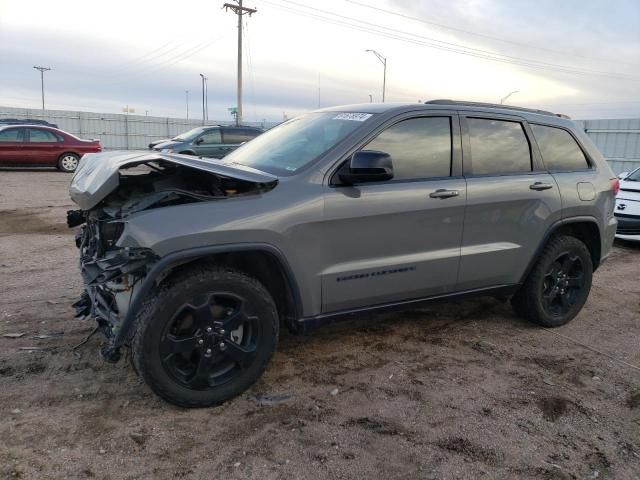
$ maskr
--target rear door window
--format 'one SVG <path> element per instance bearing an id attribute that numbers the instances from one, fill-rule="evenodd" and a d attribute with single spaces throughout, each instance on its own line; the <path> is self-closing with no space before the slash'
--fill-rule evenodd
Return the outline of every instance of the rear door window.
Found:
<path id="1" fill-rule="evenodd" d="M 28 128 L 29 134 L 29 143 L 50 143 L 58 141 L 55 135 L 45 130 L 36 129 Z"/>
<path id="2" fill-rule="evenodd" d="M 531 125 L 532 130 L 537 143 L 543 158 L 544 165 L 549 170 L 560 170 L 564 171 L 579 170 L 591 167 L 590 166 L 583 152 L 578 145 L 573 137 L 565 130 L 558 128 L 540 125 Z"/>
<path id="3" fill-rule="evenodd" d="M 237 128 L 235 129 L 223 129 L 222 136 L 222 142 L 225 144 L 240 144 L 244 142 L 248 141 L 258 136 L 260 132 L 248 129 Z"/>
<path id="4" fill-rule="evenodd" d="M 530 172 L 532 169 L 531 152 L 529 143 L 521 123 L 516 121 L 476 118 L 467 118 L 469 133 L 471 153 L 471 170 L 473 175 L 496 175 L 523 172 Z"/>
<path id="5" fill-rule="evenodd" d="M 450 117 L 420 117 L 402 121 L 393 125 L 382 132 L 361 150 L 374 150 L 388 153 L 392 159 L 394 171 L 394 180 L 402 180 L 447 177 L 451 175 L 452 141 Z"/>
<path id="6" fill-rule="evenodd" d="M 0 142 L 11 143 L 19 142 L 23 142 L 23 133 L 24 129 L 18 128 L 11 128 L 13 129 L 8 129 L 0 131 Z"/>

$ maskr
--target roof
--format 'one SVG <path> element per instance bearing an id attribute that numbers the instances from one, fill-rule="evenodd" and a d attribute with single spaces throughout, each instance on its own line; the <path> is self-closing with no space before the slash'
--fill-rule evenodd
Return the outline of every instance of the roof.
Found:
<path id="1" fill-rule="evenodd" d="M 332 107 L 319 110 L 320 111 L 359 112 L 360 113 L 384 113 L 396 110 L 399 112 L 406 110 L 440 110 L 444 109 L 451 110 L 462 110 L 471 111 L 492 112 L 512 115 L 517 114 L 523 116 L 534 115 L 539 120 L 541 116 L 550 117 L 554 119 L 570 119 L 566 115 L 558 114 L 549 111 L 499 104 L 465 101 L 460 101 L 444 99 L 438 99 L 429 101 L 422 103 L 370 103 L 356 104 Z"/>

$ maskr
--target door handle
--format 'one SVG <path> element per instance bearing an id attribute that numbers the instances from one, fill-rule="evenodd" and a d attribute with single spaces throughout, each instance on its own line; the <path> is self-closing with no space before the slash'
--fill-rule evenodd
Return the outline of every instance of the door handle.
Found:
<path id="1" fill-rule="evenodd" d="M 553 188 L 553 185 L 548 183 L 538 182 L 536 182 L 532 184 L 528 187 L 532 190 L 540 191 L 547 190 Z"/>
<path id="2" fill-rule="evenodd" d="M 459 196 L 459 192 L 456 190 L 439 189 L 435 191 L 430 193 L 429 196 L 431 198 L 437 198 L 444 199 L 452 197 Z"/>

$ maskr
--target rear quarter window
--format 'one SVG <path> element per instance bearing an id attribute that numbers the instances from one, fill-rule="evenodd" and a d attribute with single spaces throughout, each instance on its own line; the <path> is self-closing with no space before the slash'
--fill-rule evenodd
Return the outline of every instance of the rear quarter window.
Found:
<path id="1" fill-rule="evenodd" d="M 553 127 L 532 124 L 531 127 L 542 156 L 545 167 L 549 170 L 577 170 L 591 168 L 583 152 L 573 137 L 566 131 L 562 129 Z"/>

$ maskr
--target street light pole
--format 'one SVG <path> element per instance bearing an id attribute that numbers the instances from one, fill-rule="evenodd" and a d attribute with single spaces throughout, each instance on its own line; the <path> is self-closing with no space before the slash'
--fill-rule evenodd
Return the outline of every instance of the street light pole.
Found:
<path id="1" fill-rule="evenodd" d="M 514 90 L 507 94 L 505 97 L 501 98 L 500 103 L 501 104 L 502 104 L 512 95 L 519 92 L 518 90 Z"/>
<path id="2" fill-rule="evenodd" d="M 382 100 L 383 104 L 385 102 L 386 80 L 387 58 L 385 57 L 375 50 L 369 49 L 368 49 L 364 51 L 369 52 L 370 52 L 374 54 L 383 65 L 383 79 L 382 96 Z"/>
<path id="3" fill-rule="evenodd" d="M 185 90 L 186 102 L 186 118 L 188 121 L 189 117 L 189 91 L 187 90 Z"/>
<path id="4" fill-rule="evenodd" d="M 205 125 L 205 80 L 206 78 L 204 74 L 200 73 L 200 74 L 202 81 L 202 125 Z"/>
<path id="5" fill-rule="evenodd" d="M 49 70 L 50 72 L 51 68 L 39 66 L 34 66 L 33 68 L 39 71 L 40 71 L 41 77 L 41 84 L 42 104 L 42 110 L 46 109 L 45 108 L 44 91 L 44 72 Z"/>

